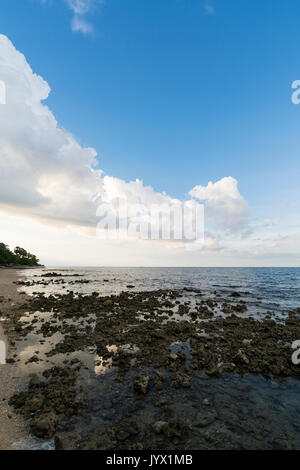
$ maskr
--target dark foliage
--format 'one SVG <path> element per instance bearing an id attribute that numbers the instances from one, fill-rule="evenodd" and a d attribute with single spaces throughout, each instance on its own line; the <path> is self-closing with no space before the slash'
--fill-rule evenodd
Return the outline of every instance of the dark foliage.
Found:
<path id="1" fill-rule="evenodd" d="M 39 261 L 36 256 L 28 252 L 24 249 L 20 247 L 16 247 L 12 252 L 7 245 L 3 243 L 0 243 L 0 265 L 8 266 L 17 265 L 32 266 L 37 265 Z"/>

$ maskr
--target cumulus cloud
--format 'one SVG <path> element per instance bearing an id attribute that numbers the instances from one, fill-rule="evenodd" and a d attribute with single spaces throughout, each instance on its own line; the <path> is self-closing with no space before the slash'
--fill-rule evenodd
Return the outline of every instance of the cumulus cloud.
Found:
<path id="1" fill-rule="evenodd" d="M 233 233 L 249 230 L 248 206 L 238 189 L 238 183 L 236 179 L 232 177 L 225 177 L 215 183 L 209 182 L 207 186 L 197 185 L 188 193 L 193 197 L 205 202 L 206 212 L 206 217 L 212 220 L 221 227 Z"/>
<path id="2" fill-rule="evenodd" d="M 97 208 L 100 203 L 109 203 L 118 198 L 126 199 L 130 207 L 141 203 L 145 208 L 145 213 L 139 216 L 139 222 L 149 221 L 149 211 L 153 204 L 159 205 L 166 211 L 171 207 L 183 205 L 189 216 L 195 207 L 200 206 L 200 201 L 204 203 L 206 217 L 222 228 L 236 234 L 245 230 L 248 224 L 248 213 L 247 204 L 239 193 L 237 181 L 231 177 L 224 178 L 215 183 L 210 183 L 206 186 L 197 186 L 190 191 L 190 199 L 183 201 L 156 191 L 150 186 L 145 186 L 141 180 L 126 182 L 120 179 L 105 175 L 98 167 L 97 153 L 93 148 L 82 147 L 68 131 L 60 127 L 51 111 L 44 103 L 50 92 L 50 87 L 44 79 L 32 71 L 24 56 L 13 45 L 6 36 L 0 34 L 0 77 L 6 83 L 7 93 L 7 104 L 1 107 L 0 118 L 0 208 L 8 213 L 25 216 L 57 226 L 71 226 L 94 233 L 97 222 Z M 204 243 L 208 250 L 220 250 L 220 242 L 210 234 Z M 85 12 L 85 2 L 73 1 L 74 13 L 81 14 Z"/>
<path id="3" fill-rule="evenodd" d="M 11 205 L 42 217 L 50 217 L 63 220 L 68 220 L 78 223 L 92 223 L 95 211 L 93 202 L 100 196 L 102 183 L 101 171 L 94 169 L 96 151 L 91 148 L 82 148 L 70 133 L 59 127 L 53 115 L 49 109 L 42 101 L 46 99 L 50 92 L 50 87 L 41 77 L 33 73 L 25 58 L 4 35 L 0 35 L 0 75 L 6 84 L 7 96 L 7 104 L 1 108 L 0 119 L 0 175 L 1 180 L 0 189 L 0 200 L 2 205 Z"/>

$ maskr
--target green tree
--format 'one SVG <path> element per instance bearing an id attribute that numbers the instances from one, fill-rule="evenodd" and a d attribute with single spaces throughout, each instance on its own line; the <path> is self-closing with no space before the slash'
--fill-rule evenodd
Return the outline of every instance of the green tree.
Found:
<path id="1" fill-rule="evenodd" d="M 20 247 L 16 247 L 13 253 L 6 244 L 1 242 L 0 245 L 0 265 L 6 265 L 4 266 L 15 265 L 25 265 L 32 266 L 37 265 L 39 261 L 36 256 L 28 252 L 24 249 Z"/>
<path id="2" fill-rule="evenodd" d="M 11 252 L 6 244 L 2 243 L 0 243 L 0 264 L 6 265 L 13 264 L 15 263 L 16 259 L 16 258 L 13 252 Z"/>
<path id="3" fill-rule="evenodd" d="M 22 259 L 22 258 L 26 258 L 28 254 L 26 250 L 22 248 L 17 246 L 14 250 L 15 255 L 16 255 Z"/>

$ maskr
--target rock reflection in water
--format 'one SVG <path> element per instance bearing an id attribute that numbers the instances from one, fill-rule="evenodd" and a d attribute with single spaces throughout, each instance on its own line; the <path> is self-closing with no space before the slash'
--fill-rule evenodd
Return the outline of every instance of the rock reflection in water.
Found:
<path id="1" fill-rule="evenodd" d="M 128 373 L 122 384 L 118 386 L 116 380 L 116 372 L 111 370 L 104 378 L 90 377 L 88 389 L 84 390 L 88 399 L 88 407 L 81 410 L 79 416 L 72 417 L 71 421 L 62 420 L 58 429 L 57 438 L 58 445 L 63 448 L 98 449 L 150 449 L 154 450 L 193 449 L 300 449 L 300 407 L 298 398 L 300 390 L 300 383 L 290 378 L 284 383 L 248 374 L 242 379 L 234 374 L 228 374 L 218 379 L 195 374 L 192 378 L 190 389 L 175 389 L 170 386 L 170 377 L 167 378 L 167 383 L 163 391 L 158 391 L 152 386 L 146 397 L 141 399 L 132 391 L 132 372 Z M 81 384 L 86 381 L 82 377 Z"/>
<path id="2" fill-rule="evenodd" d="M 96 375 L 102 375 L 104 374 L 113 367 L 113 361 L 112 357 L 107 358 L 109 359 L 104 359 L 102 356 L 96 355 L 95 360 L 95 364 L 94 371 Z M 115 345 L 107 345 L 106 348 L 109 352 L 113 352 L 114 354 L 118 354 L 119 352 L 124 353 L 129 355 L 133 355 L 140 350 L 136 345 L 128 344 L 119 346 Z M 134 365 L 135 358 L 133 357 L 131 361 L 131 365 Z"/>

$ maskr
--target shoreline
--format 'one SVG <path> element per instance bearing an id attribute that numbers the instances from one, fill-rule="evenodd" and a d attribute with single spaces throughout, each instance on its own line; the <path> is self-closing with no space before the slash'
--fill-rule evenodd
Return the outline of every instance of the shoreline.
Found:
<path id="1" fill-rule="evenodd" d="M 16 265 L 14 266 L 0 266 L 0 270 L 8 270 L 6 269 L 13 270 L 19 270 L 32 269 L 45 268 L 45 265 L 35 265 L 31 266 L 25 265 Z"/>
<path id="2" fill-rule="evenodd" d="M 14 378 L 14 364 L 5 363 L 7 364 L 0 364 L 0 450 L 16 450 L 13 446 L 14 443 L 29 436 L 28 427 L 21 415 L 15 413 L 13 407 L 8 405 L 9 398 L 16 392 L 16 384 Z M 20 276 L 16 269 L 6 268 L 0 270 L 0 299 L 3 298 L 3 300 L 0 304 L 0 317 L 4 314 L 9 315 L 12 303 L 20 303 L 24 301 L 24 296 L 17 291 L 17 286 L 13 283 L 18 280 Z M 9 348 L 9 340 L 0 321 L 0 341 L 4 341 L 6 348 L 6 353 L 8 356 Z"/>

